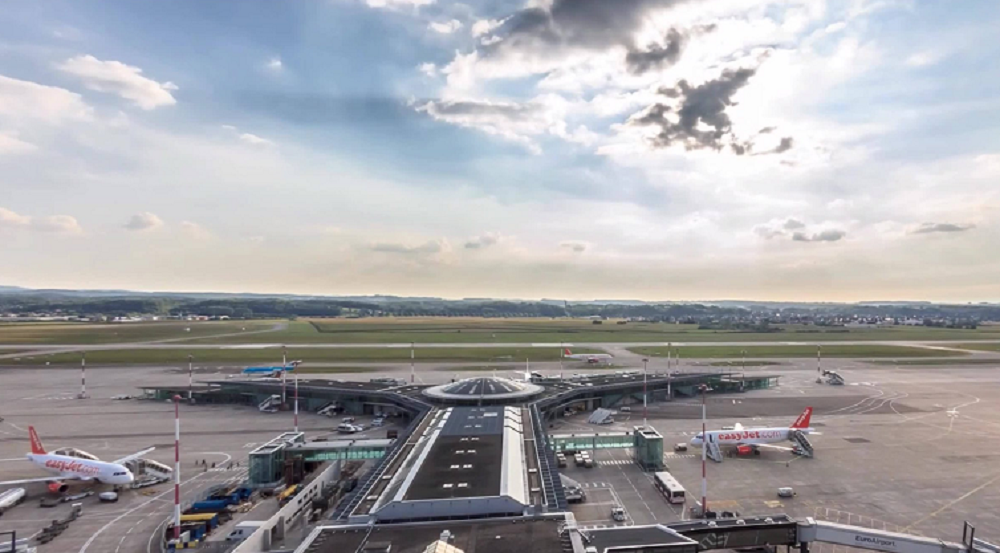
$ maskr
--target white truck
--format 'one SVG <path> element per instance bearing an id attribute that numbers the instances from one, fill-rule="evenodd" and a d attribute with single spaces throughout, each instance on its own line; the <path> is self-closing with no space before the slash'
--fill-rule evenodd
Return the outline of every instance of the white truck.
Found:
<path id="1" fill-rule="evenodd" d="M 226 541 L 233 542 L 242 541 L 248 538 L 251 534 L 264 525 L 266 521 L 240 521 L 235 527 L 226 537 Z"/>

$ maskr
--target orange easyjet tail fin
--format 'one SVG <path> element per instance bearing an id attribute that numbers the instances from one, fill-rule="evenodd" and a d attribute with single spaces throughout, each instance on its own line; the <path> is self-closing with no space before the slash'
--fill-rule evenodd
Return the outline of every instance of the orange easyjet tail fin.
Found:
<path id="1" fill-rule="evenodd" d="M 811 415 L 814 408 L 808 406 L 799 416 L 792 425 L 791 428 L 795 429 L 808 428 L 810 424 Z"/>
<path id="2" fill-rule="evenodd" d="M 46 454 L 41 442 L 33 426 L 29 426 L 29 434 L 31 445 L 31 452 L 34 454 L 38 454 L 42 455 Z"/>

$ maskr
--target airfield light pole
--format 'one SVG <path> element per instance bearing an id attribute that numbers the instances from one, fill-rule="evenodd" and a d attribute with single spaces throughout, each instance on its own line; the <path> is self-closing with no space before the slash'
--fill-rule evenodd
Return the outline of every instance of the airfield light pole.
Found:
<path id="1" fill-rule="evenodd" d="M 747 353 L 745 349 L 743 349 L 742 352 L 742 370 L 745 374 L 746 366 L 746 353 Z"/>
<path id="2" fill-rule="evenodd" d="M 415 380 L 415 343 L 411 341 L 411 351 L 410 362 L 411 376 L 410 381 L 412 385 Z"/>
<path id="3" fill-rule="evenodd" d="M 81 391 L 79 395 L 79 399 L 84 399 L 87 397 L 86 388 L 86 380 L 85 375 L 86 365 L 85 352 L 83 352 L 81 359 Z"/>
<path id="4" fill-rule="evenodd" d="M 647 370 L 648 358 L 643 358 L 643 428 L 645 429 L 647 425 Z"/>
<path id="5" fill-rule="evenodd" d="M 560 342 L 560 356 L 559 360 L 560 366 L 560 379 L 564 378 L 563 377 L 563 365 L 564 353 L 563 344 L 564 343 Z"/>
<path id="6" fill-rule="evenodd" d="M 189 376 L 189 381 L 188 400 L 189 402 L 193 400 L 193 355 L 188 354 Z"/>
<path id="7" fill-rule="evenodd" d="M 817 372 L 821 374 L 821 345 L 817 345 Z"/>
<path id="8" fill-rule="evenodd" d="M 702 517 L 705 518 L 708 511 L 707 500 L 707 461 L 706 457 L 708 442 L 706 418 L 706 401 L 707 385 L 703 385 L 699 386 L 702 393 L 702 480 L 701 491 L 702 499 L 701 503 L 702 507 Z"/>
<path id="9" fill-rule="evenodd" d="M 299 403 L 298 381 L 297 374 L 293 375 L 294 381 L 294 432 L 298 434 L 298 425 Z"/>
<path id="10" fill-rule="evenodd" d="M 180 490 L 181 474 L 180 453 L 179 455 L 180 441 L 180 431 L 179 408 L 181 397 L 174 394 L 173 399 L 175 407 L 175 452 L 174 483 L 174 511 L 173 515 L 174 529 L 174 539 L 180 543 L 181 525 Z"/>
<path id="11" fill-rule="evenodd" d="M 668 363 L 667 364 L 667 369 L 668 373 L 669 373 L 671 366 L 671 360 L 672 362 L 671 355 L 671 345 L 668 341 L 668 354 L 667 359 Z"/>
<path id="12" fill-rule="evenodd" d="M 282 387 L 281 401 L 282 409 L 287 409 L 286 400 L 286 388 L 287 376 L 286 378 L 287 371 L 285 370 L 287 366 L 287 348 L 283 344 L 282 349 L 282 369 L 281 371 Z"/>

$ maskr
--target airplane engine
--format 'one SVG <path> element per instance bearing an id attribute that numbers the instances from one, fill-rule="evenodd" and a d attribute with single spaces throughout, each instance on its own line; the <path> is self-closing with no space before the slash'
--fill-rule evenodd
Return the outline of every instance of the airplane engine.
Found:
<path id="1" fill-rule="evenodd" d="M 52 482 L 47 485 L 49 491 L 53 493 L 63 493 L 68 490 L 68 486 L 65 482 Z"/>
<path id="2" fill-rule="evenodd" d="M 746 445 L 740 445 L 738 446 L 737 447 L 737 453 L 740 455 L 750 455 L 754 449 L 750 446 Z"/>

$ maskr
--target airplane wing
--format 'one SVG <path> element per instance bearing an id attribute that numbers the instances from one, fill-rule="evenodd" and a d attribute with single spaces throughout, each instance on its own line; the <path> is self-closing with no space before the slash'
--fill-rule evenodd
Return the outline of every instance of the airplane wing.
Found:
<path id="1" fill-rule="evenodd" d="M 49 476 L 51 477 L 47 477 L 37 478 L 16 480 L 0 481 L 0 486 L 18 485 L 18 484 L 59 482 L 72 479 L 73 478 Z"/>
<path id="2" fill-rule="evenodd" d="M 136 459 L 145 455 L 155 450 L 155 447 L 150 447 L 143 450 L 129 455 L 119 459 L 111 462 L 117 464 L 123 464 Z"/>

